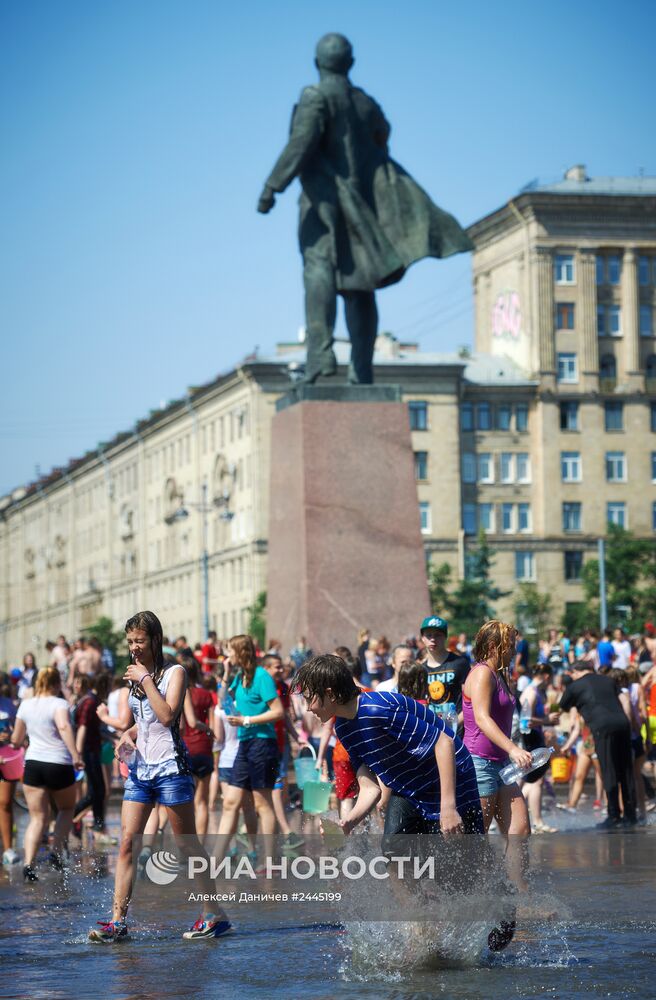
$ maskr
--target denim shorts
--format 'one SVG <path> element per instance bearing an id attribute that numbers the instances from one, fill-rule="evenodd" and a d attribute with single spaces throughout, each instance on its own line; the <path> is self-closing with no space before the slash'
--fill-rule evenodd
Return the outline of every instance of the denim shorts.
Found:
<path id="1" fill-rule="evenodd" d="M 508 757 L 502 761 L 494 761 L 471 754 L 475 770 L 479 794 L 481 798 L 485 797 L 489 797 L 497 793 L 504 785 L 498 773 L 509 763 Z"/>
<path id="2" fill-rule="evenodd" d="M 220 782 L 224 782 L 230 784 L 232 775 L 232 765 L 228 767 L 218 767 L 218 773 Z"/>
<path id="3" fill-rule="evenodd" d="M 193 801 L 195 791 L 193 777 L 188 775 L 173 774 L 153 777 L 149 779 L 140 779 L 131 771 L 125 783 L 124 794 L 124 801 L 131 801 L 146 804 L 153 804 L 157 803 L 167 806 L 178 806 Z"/>

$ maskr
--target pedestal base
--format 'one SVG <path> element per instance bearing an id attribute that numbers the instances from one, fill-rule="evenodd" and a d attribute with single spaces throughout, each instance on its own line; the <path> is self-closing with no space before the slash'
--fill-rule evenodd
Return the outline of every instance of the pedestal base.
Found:
<path id="1" fill-rule="evenodd" d="M 330 652 L 338 645 L 347 645 L 354 653 L 358 629 L 367 627 L 375 638 L 385 634 L 393 644 L 418 631 L 420 623 L 429 610 L 425 555 L 420 529 L 417 491 L 407 409 L 403 403 L 374 401 L 382 387 L 358 387 L 361 401 L 288 401 L 272 420 L 267 620 L 268 637 L 279 639 L 287 651 L 302 634 L 315 653 Z"/>

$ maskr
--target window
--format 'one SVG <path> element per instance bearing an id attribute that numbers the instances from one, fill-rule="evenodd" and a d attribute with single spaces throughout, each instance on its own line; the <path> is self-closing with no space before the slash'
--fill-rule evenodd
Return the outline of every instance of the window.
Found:
<path id="1" fill-rule="evenodd" d="M 494 508 L 492 503 L 483 503 L 478 505 L 479 527 L 486 533 L 490 533 L 494 531 Z"/>
<path id="2" fill-rule="evenodd" d="M 652 308 L 648 305 L 641 305 L 639 313 L 639 331 L 641 336 L 651 336 L 653 332 L 652 313 Z"/>
<path id="3" fill-rule="evenodd" d="M 525 432 L 528 428 L 528 404 L 517 404 L 515 413 L 516 419 L 516 428 L 517 432 Z"/>
<path id="4" fill-rule="evenodd" d="M 410 429 L 414 431 L 423 431 L 428 429 L 428 407 L 426 401 L 411 401 L 409 403 Z"/>
<path id="5" fill-rule="evenodd" d="M 420 518 L 420 529 L 422 534 L 431 534 L 432 529 L 431 507 L 429 502 L 425 501 L 421 501 L 419 504 Z"/>
<path id="6" fill-rule="evenodd" d="M 610 254 L 607 259 L 607 271 L 608 283 L 612 285 L 618 285 L 620 282 L 620 259 L 618 254 Z"/>
<path id="7" fill-rule="evenodd" d="M 428 451 L 418 451 L 414 453 L 415 469 L 415 478 L 422 481 L 428 479 Z"/>
<path id="8" fill-rule="evenodd" d="M 597 333 L 600 338 L 606 335 L 606 307 L 603 305 L 597 305 Z"/>
<path id="9" fill-rule="evenodd" d="M 647 357 L 645 366 L 646 378 L 651 381 L 656 380 L 656 355 L 652 354 Z"/>
<path id="10" fill-rule="evenodd" d="M 580 502 L 566 502 L 562 504 L 562 510 L 563 532 L 581 532 L 581 508 L 582 506 Z"/>
<path id="11" fill-rule="evenodd" d="M 473 405 L 470 403 L 463 403 L 461 406 L 461 431 L 473 431 L 474 427 L 473 416 Z"/>
<path id="12" fill-rule="evenodd" d="M 528 453 L 516 453 L 516 460 L 517 482 L 520 483 L 531 483 L 531 472 L 530 457 Z"/>
<path id="13" fill-rule="evenodd" d="M 491 453 L 482 453 L 478 455 L 478 480 L 482 483 L 494 483 L 494 470 L 493 459 Z"/>
<path id="14" fill-rule="evenodd" d="M 651 401 L 650 406 L 650 428 L 651 432 L 656 432 L 656 402 Z"/>
<path id="15" fill-rule="evenodd" d="M 626 510 L 626 506 L 624 502 L 609 502 L 607 505 L 607 522 L 622 528 L 627 528 Z"/>
<path id="16" fill-rule="evenodd" d="M 605 431 L 623 431 L 623 403 L 616 401 L 606 401 L 604 405 L 605 427 Z"/>
<path id="17" fill-rule="evenodd" d="M 596 281 L 597 285 L 603 285 L 605 282 L 605 261 L 603 255 L 596 255 Z"/>
<path id="18" fill-rule="evenodd" d="M 638 278 L 640 286 L 646 286 L 650 284 L 650 259 L 646 256 L 639 256 L 638 261 Z"/>
<path id="19" fill-rule="evenodd" d="M 621 310 L 620 306 L 616 304 L 613 304 L 608 307 L 608 331 L 611 336 L 617 337 L 621 336 Z"/>
<path id="20" fill-rule="evenodd" d="M 574 303 L 558 303 L 556 306 L 556 328 L 559 330 L 574 330 Z"/>
<path id="21" fill-rule="evenodd" d="M 463 504 L 463 529 L 465 534 L 472 535 L 476 535 L 476 506 L 473 504 Z"/>
<path id="22" fill-rule="evenodd" d="M 652 530 L 656 532 L 656 502 L 652 502 Z"/>
<path id="23" fill-rule="evenodd" d="M 497 429 L 501 431 L 509 431 L 511 426 L 511 405 L 503 404 L 497 408 Z"/>
<path id="24" fill-rule="evenodd" d="M 603 355 L 600 361 L 600 378 L 607 380 L 615 380 L 617 376 L 617 372 L 616 363 L 614 355 Z"/>
<path id="25" fill-rule="evenodd" d="M 478 430 L 490 430 L 492 425 L 491 422 L 491 415 L 489 402 L 478 403 L 476 407 L 476 426 Z"/>
<path id="26" fill-rule="evenodd" d="M 560 403 L 560 429 L 570 431 L 579 431 L 579 426 L 578 417 L 579 407 L 578 402 L 572 401 L 565 401 Z"/>
<path id="27" fill-rule="evenodd" d="M 472 453 L 463 453 L 462 458 L 462 478 L 464 483 L 475 483 L 477 479 L 477 467 L 476 456 Z"/>
<path id="28" fill-rule="evenodd" d="M 555 256 L 554 265 L 554 279 L 556 284 L 574 284 L 574 256 L 570 254 L 560 254 Z"/>
<path id="29" fill-rule="evenodd" d="M 532 529 L 531 508 L 529 503 L 518 503 L 518 531 L 526 533 L 530 533 Z"/>
<path id="30" fill-rule="evenodd" d="M 557 380 L 562 383 L 578 383 L 578 375 L 577 356 L 573 353 L 558 353 L 558 369 Z"/>
<path id="31" fill-rule="evenodd" d="M 581 578 L 581 574 L 583 562 L 583 553 L 580 551 L 564 551 L 564 575 L 565 581 L 570 582 L 579 581 Z"/>
<path id="32" fill-rule="evenodd" d="M 515 576 L 517 581 L 531 581 L 535 579 L 534 555 L 533 552 L 515 552 Z"/>
<path id="33" fill-rule="evenodd" d="M 627 477 L 626 474 L 626 466 L 625 453 L 618 451 L 608 451 L 605 459 L 606 467 L 606 478 L 608 482 L 625 482 Z"/>
<path id="34" fill-rule="evenodd" d="M 514 505 L 510 503 L 504 503 L 501 508 L 502 520 L 502 533 L 512 533 L 514 530 Z"/>
<path id="35" fill-rule="evenodd" d="M 581 460 L 579 452 L 568 451 L 566 452 L 561 452 L 561 477 L 563 482 L 580 482 L 582 478 Z"/>
<path id="36" fill-rule="evenodd" d="M 656 482 L 656 452 L 651 452 L 651 476 L 652 482 Z"/>
<path id="37" fill-rule="evenodd" d="M 500 479 L 502 483 L 510 483 L 514 482 L 514 455 L 511 453 L 501 453 L 500 460 Z"/>

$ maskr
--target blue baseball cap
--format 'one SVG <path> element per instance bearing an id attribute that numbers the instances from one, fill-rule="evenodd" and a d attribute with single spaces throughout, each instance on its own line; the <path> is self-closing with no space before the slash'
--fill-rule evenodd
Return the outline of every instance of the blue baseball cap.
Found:
<path id="1" fill-rule="evenodd" d="M 422 633 L 427 629 L 435 629 L 444 632 L 445 635 L 448 634 L 448 624 L 446 620 L 438 616 L 429 616 L 424 618 L 421 624 L 420 630 Z"/>

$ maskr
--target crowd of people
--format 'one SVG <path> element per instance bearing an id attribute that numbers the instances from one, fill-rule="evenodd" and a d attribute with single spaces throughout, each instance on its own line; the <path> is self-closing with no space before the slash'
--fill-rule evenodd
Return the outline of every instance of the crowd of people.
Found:
<path id="1" fill-rule="evenodd" d="M 96 848 L 117 843 L 106 829 L 105 812 L 111 792 L 121 788 L 123 796 L 113 915 L 89 933 L 92 941 L 113 942 L 128 936 L 127 916 L 135 865 L 142 864 L 167 823 L 186 852 L 201 853 L 220 798 L 221 812 L 215 828 L 221 853 L 244 851 L 257 866 L 256 832 L 268 843 L 277 831 L 291 851 L 303 846 L 303 833 L 292 829 L 289 816 L 299 797 L 289 778 L 296 754 L 307 744 L 315 755 L 318 772 L 333 782 L 342 829 L 346 835 L 376 810 L 384 822 L 384 842 L 400 833 L 485 833 L 492 828 L 521 843 L 533 832 L 554 832 L 543 818 L 544 806 L 577 811 L 591 767 L 595 776 L 593 805 L 604 831 L 644 824 L 654 803 L 654 746 L 656 742 L 656 629 L 648 622 L 642 635 L 628 638 L 621 629 L 571 638 L 552 628 L 531 661 L 529 642 L 514 626 L 494 620 L 484 624 L 470 644 L 465 634 L 449 637 L 449 625 L 439 614 L 423 619 L 417 634 L 395 645 L 362 629 L 352 652 L 346 645 L 316 657 L 303 636 L 286 655 L 274 639 L 262 651 L 248 634 L 221 643 L 213 631 L 192 649 L 183 635 L 168 641 L 155 614 L 143 611 L 129 620 L 125 627 L 130 664 L 120 677 L 112 654 L 91 637 L 69 645 L 63 635 L 46 645 L 47 662 L 39 669 L 32 652 L 0 679 L 0 829 L 5 867 L 21 861 L 14 833 L 13 799 L 20 784 L 29 813 L 22 844 L 24 881 L 38 881 L 40 845 L 48 844 L 44 864 L 63 870 L 76 837 L 80 844 L 86 828 Z M 547 746 L 572 764 L 567 801 L 556 801 L 548 763 L 532 769 L 534 751 Z M 222 936 L 232 928 L 225 913 L 206 909 L 184 937 L 192 939 Z M 515 931 L 512 919 L 493 929 L 488 942 L 493 951 L 505 947 Z M 509 762 L 515 764 L 521 779 L 507 784 L 502 775 Z M 512 875 L 521 889 L 524 878 L 521 860 Z M 144 848 L 135 858 L 133 845 L 141 839 Z"/>

